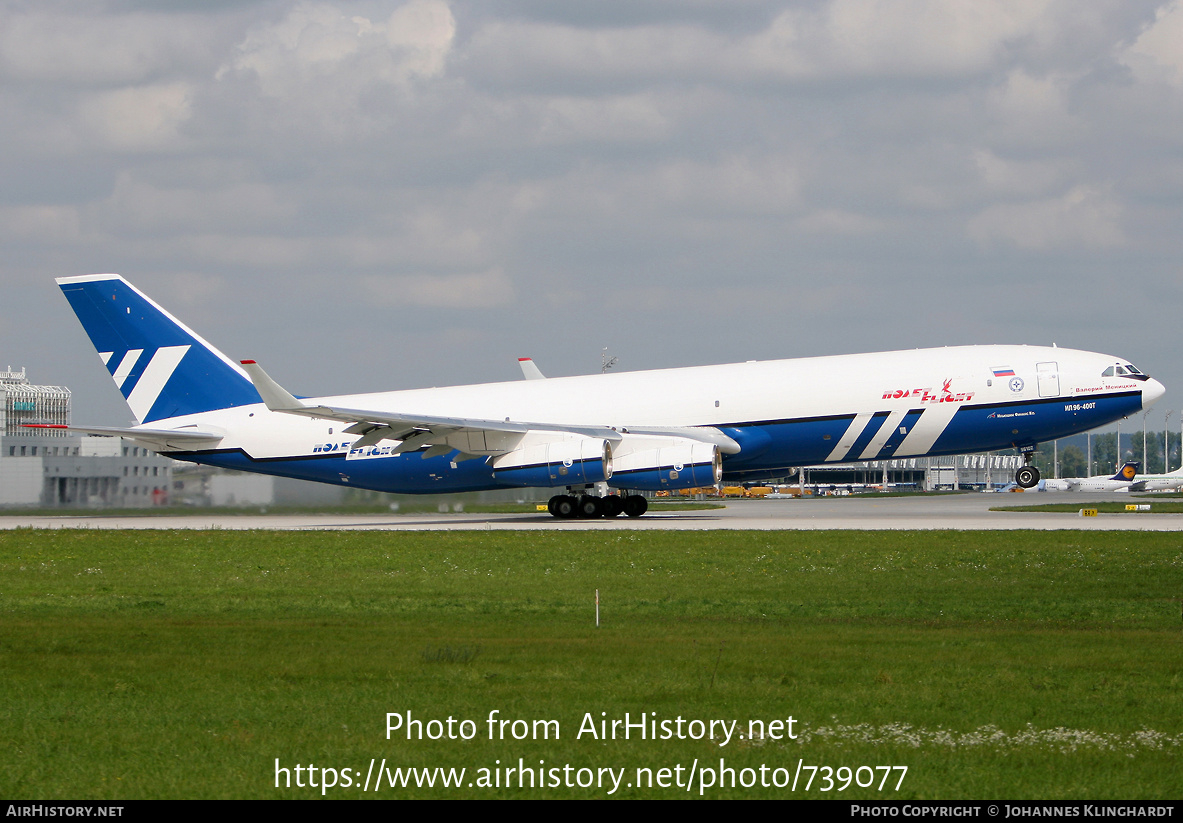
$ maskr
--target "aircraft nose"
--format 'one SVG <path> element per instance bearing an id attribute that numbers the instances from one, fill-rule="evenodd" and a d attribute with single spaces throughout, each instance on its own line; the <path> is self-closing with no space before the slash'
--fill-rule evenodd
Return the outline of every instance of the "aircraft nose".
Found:
<path id="1" fill-rule="evenodd" d="M 1144 410 L 1153 404 L 1165 394 L 1165 387 L 1157 380 L 1152 378 L 1143 382 L 1142 391 L 1142 406 Z"/>

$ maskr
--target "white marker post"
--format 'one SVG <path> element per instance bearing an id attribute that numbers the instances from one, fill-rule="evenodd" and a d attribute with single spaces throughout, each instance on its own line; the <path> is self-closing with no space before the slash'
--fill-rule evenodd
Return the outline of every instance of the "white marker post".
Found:
<path id="1" fill-rule="evenodd" d="M 599 608 L 600 604 L 598 587 L 595 591 L 595 601 L 596 623 L 596 627 L 599 628 L 600 624 L 600 610 Z"/>

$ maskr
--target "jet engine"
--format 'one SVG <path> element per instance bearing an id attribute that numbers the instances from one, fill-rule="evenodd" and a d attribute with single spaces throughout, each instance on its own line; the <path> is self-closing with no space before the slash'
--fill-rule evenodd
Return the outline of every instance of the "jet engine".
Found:
<path id="1" fill-rule="evenodd" d="M 610 480 L 613 474 L 612 452 L 606 439 L 556 431 L 529 431 L 513 450 L 495 457 L 492 462 L 494 476 L 500 481 L 525 487 L 548 487 L 591 484 Z"/>
<path id="2" fill-rule="evenodd" d="M 632 434 L 625 434 L 612 448 L 612 475 L 608 482 L 613 487 L 625 489 L 655 491 L 714 486 L 722 479 L 722 460 L 719 446 L 714 443 L 703 442 L 687 438 Z"/>

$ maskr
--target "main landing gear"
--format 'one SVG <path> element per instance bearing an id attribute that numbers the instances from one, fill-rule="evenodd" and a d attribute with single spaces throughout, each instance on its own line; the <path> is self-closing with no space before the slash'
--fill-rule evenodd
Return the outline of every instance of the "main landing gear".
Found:
<path id="1" fill-rule="evenodd" d="M 548 503 L 548 511 L 554 516 L 561 519 L 589 519 L 599 517 L 616 517 L 623 513 L 630 517 L 639 517 L 647 511 L 648 504 L 646 498 L 637 494 L 624 497 L 617 495 L 606 495 L 602 497 L 584 494 L 576 496 L 567 494 L 553 496 Z"/>
<path id="2" fill-rule="evenodd" d="M 1026 464 L 1018 469 L 1015 476 L 1015 481 L 1018 486 L 1024 489 L 1034 488 L 1039 483 L 1040 477 L 1040 473 L 1038 469 L 1031 464 L 1035 452 L 1034 448 L 1022 450 L 1022 455 Z"/>

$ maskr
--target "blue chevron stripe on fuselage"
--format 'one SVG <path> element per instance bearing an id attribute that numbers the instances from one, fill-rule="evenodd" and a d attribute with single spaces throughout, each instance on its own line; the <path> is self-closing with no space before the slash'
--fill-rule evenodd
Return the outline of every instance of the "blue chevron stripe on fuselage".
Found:
<path id="1" fill-rule="evenodd" d="M 1086 397 L 1058 397 L 962 406 L 936 438 L 933 447 L 919 454 L 935 456 L 1024 448 L 1052 438 L 1066 437 L 1093 429 L 1142 411 L 1141 392 L 1127 391 Z M 758 439 L 765 445 L 757 454 L 747 456 L 744 452 L 724 458 L 724 478 L 730 480 L 753 479 L 784 475 L 783 467 L 788 463 L 795 465 L 822 465 L 854 418 L 854 414 L 837 417 L 759 422 L 721 427 L 742 444 Z M 897 451 L 907 435 L 930 409 L 912 409 L 874 457 L 863 457 L 852 447 L 845 460 L 879 460 L 921 456 Z"/>

